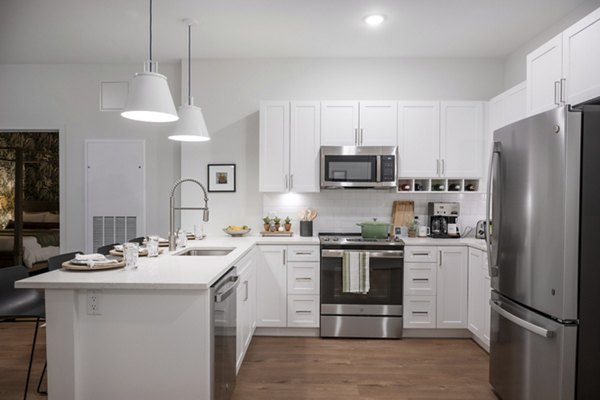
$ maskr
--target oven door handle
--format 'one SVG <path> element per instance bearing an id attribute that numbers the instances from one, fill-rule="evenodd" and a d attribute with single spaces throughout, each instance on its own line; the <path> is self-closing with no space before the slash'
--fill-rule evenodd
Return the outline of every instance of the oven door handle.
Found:
<path id="1" fill-rule="evenodd" d="M 400 259 L 404 258 L 404 251 L 400 250 L 377 250 L 373 251 L 363 251 L 369 254 L 369 258 L 391 258 Z M 321 256 L 324 258 L 342 258 L 345 251 L 346 252 L 364 252 L 359 250 L 348 250 L 326 249 L 321 250 Z"/>

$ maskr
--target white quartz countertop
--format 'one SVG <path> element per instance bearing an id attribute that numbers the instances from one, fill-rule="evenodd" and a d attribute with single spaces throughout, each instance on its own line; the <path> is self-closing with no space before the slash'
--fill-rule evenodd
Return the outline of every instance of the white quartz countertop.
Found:
<path id="1" fill-rule="evenodd" d="M 487 251 L 486 244 L 484 239 L 468 238 L 439 239 L 415 237 L 416 238 L 403 237 L 402 239 L 406 246 L 466 246 L 472 247 L 483 251 Z"/>
<path id="2" fill-rule="evenodd" d="M 138 268 L 134 270 L 119 269 L 102 271 L 68 271 L 60 269 L 18 281 L 15 286 L 19 288 L 64 289 L 208 289 L 213 284 L 257 244 L 266 245 L 319 245 L 318 237 L 266 237 L 248 236 L 244 237 L 212 236 L 203 240 L 197 241 L 188 241 L 187 248 L 170 253 L 168 251 L 156 258 L 140 257 L 138 263 Z M 193 248 L 235 248 L 232 252 L 224 256 L 182 256 L 172 255 Z"/>

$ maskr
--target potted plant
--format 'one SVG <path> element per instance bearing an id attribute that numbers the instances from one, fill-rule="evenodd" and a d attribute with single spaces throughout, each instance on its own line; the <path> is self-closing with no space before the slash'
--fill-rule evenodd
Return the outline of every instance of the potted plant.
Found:
<path id="1" fill-rule="evenodd" d="M 286 232 L 289 232 L 291 229 L 291 220 L 289 216 L 287 216 L 284 221 L 285 222 L 284 227 Z"/>
<path id="2" fill-rule="evenodd" d="M 263 218 L 264 228 L 264 232 L 268 232 L 270 231 L 271 223 L 271 219 L 267 216 Z"/>
<path id="3" fill-rule="evenodd" d="M 276 232 L 279 230 L 280 226 L 280 218 L 276 217 L 274 217 L 273 220 L 274 228 Z"/>

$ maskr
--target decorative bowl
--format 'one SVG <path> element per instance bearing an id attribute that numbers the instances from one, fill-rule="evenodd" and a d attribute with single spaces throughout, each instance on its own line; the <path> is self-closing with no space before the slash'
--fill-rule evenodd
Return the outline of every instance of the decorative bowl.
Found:
<path id="1" fill-rule="evenodd" d="M 237 229 L 223 228 L 223 231 L 228 234 L 234 237 L 237 237 L 242 236 L 246 234 L 252 230 L 250 228 L 244 229 Z"/>

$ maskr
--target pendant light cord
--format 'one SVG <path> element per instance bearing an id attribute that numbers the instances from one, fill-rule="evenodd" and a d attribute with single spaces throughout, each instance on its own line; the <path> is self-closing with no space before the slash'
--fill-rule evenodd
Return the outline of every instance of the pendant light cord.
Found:
<path id="1" fill-rule="evenodd" d="M 149 45 L 150 43 L 149 51 L 149 55 L 150 67 L 149 65 L 150 72 L 153 72 L 152 53 L 152 33 L 153 23 L 152 4 L 152 0 L 149 0 L 149 4 L 150 8 L 149 13 L 150 20 L 149 27 Z"/>
<path id="2" fill-rule="evenodd" d="M 191 25 L 192 24 L 188 25 L 188 105 L 192 105 L 191 86 Z"/>

